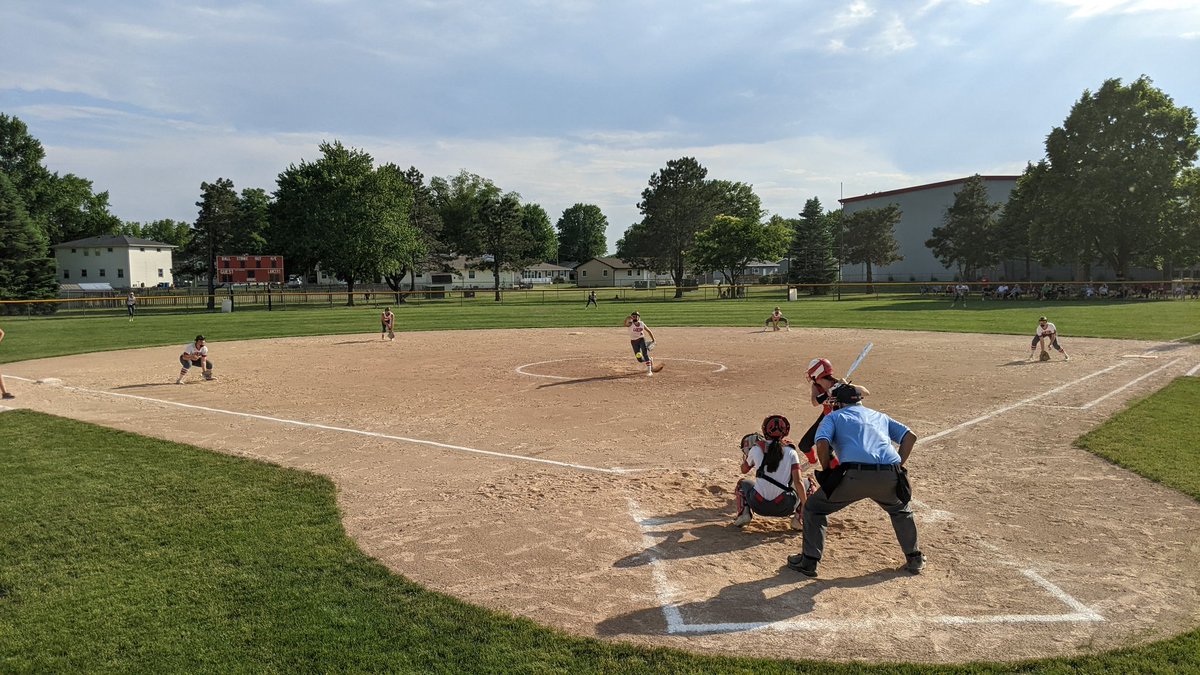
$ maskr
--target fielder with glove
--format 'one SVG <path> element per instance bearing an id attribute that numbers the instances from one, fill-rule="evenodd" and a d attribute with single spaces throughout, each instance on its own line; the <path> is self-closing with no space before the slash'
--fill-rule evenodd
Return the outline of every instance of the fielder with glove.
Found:
<path id="1" fill-rule="evenodd" d="M 1049 354 L 1045 347 L 1047 339 L 1052 347 L 1064 356 L 1064 361 L 1069 361 L 1069 356 L 1059 344 L 1057 340 L 1057 333 L 1055 325 L 1049 322 L 1045 316 L 1041 316 L 1038 321 L 1038 325 L 1031 343 L 1031 348 L 1029 359 L 1032 360 L 1039 344 L 1042 346 L 1042 354 L 1041 361 L 1050 360 Z"/>
<path id="2" fill-rule="evenodd" d="M 655 367 L 650 354 L 654 341 L 653 333 L 641 319 L 639 312 L 635 311 L 625 319 L 624 324 L 629 330 L 629 335 L 633 351 L 638 362 L 646 366 L 646 373 L 649 377 L 663 369 L 662 365 Z M 649 341 L 645 340 L 648 335 Z"/>
<path id="3" fill-rule="evenodd" d="M 208 358 L 208 351 L 204 335 L 197 335 L 193 342 L 185 346 L 183 352 L 179 358 L 181 369 L 175 384 L 183 384 L 183 379 L 192 366 L 198 366 L 206 382 L 214 379 L 213 372 L 213 363 Z"/>

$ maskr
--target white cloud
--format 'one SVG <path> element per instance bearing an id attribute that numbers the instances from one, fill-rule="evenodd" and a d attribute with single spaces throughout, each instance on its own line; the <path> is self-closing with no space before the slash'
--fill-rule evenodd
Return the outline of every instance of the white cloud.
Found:
<path id="1" fill-rule="evenodd" d="M 1066 6 L 1072 8 L 1071 18 L 1085 18 L 1108 14 L 1128 14 L 1162 12 L 1186 12 L 1195 13 L 1198 8 L 1195 0 L 1047 0 L 1052 3 Z"/>

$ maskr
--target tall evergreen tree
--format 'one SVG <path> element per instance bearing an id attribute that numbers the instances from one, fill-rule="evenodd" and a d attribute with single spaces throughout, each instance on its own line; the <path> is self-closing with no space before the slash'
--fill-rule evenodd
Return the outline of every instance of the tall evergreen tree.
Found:
<path id="1" fill-rule="evenodd" d="M 608 222 L 598 205 L 577 203 L 564 211 L 556 225 L 558 236 L 558 249 L 557 258 L 560 262 L 565 261 L 581 263 L 596 257 L 602 257 L 607 250 L 606 234 Z"/>
<path id="2" fill-rule="evenodd" d="M 55 275 L 55 264 L 49 253 L 49 244 L 45 235 L 28 215 L 18 191 L 6 174 L 0 172 L 0 300 L 39 300 L 57 297 L 58 284 Z M 37 305 L 40 310 L 52 311 L 53 304 Z M 5 309 L 11 307 L 15 310 L 16 306 L 4 305 Z"/>
<path id="3" fill-rule="evenodd" d="M 866 283 L 873 283 L 873 266 L 885 266 L 903 259 L 894 232 L 896 224 L 900 221 L 902 213 L 897 205 L 891 204 L 886 207 L 874 209 L 866 209 L 844 216 L 843 247 L 844 262 L 852 264 L 866 264 Z"/>
<path id="4" fill-rule="evenodd" d="M 788 254 L 789 262 L 789 281 L 802 285 L 811 285 L 813 294 L 823 294 L 827 292 L 827 284 L 831 284 L 837 277 L 837 260 L 834 253 L 834 234 L 830 226 L 832 218 L 825 212 L 818 198 L 814 197 L 808 200 L 798 219 L 791 219 L 787 222 L 792 226 L 793 236 Z"/>

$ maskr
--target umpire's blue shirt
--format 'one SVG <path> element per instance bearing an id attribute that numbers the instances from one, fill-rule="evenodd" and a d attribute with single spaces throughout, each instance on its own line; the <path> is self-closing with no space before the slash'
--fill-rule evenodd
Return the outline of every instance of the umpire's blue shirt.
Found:
<path id="1" fill-rule="evenodd" d="M 898 464 L 902 461 L 892 442 L 899 443 L 910 429 L 883 413 L 855 404 L 833 411 L 822 420 L 815 435 L 815 442 L 824 439 L 832 445 L 840 463 L 885 464 Z"/>

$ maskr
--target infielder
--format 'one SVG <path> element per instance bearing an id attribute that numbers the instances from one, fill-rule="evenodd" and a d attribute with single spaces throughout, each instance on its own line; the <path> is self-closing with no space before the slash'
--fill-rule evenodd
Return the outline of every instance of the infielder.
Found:
<path id="1" fill-rule="evenodd" d="M 653 332 L 641 320 L 639 312 L 635 311 L 623 321 L 628 330 L 632 348 L 636 358 L 640 364 L 645 363 L 647 377 L 652 376 L 654 372 L 661 370 L 662 366 L 655 368 L 650 354 L 654 340 Z M 649 342 L 645 339 L 649 335 Z"/>
<path id="2" fill-rule="evenodd" d="M 394 339 L 394 315 L 389 306 L 381 315 L 381 339 Z"/>
<path id="3" fill-rule="evenodd" d="M 1043 316 L 1038 319 L 1038 325 L 1031 343 L 1031 350 L 1028 359 L 1032 360 L 1039 345 L 1043 340 L 1048 339 L 1051 347 L 1052 347 L 1064 356 L 1064 361 L 1069 361 L 1069 356 L 1059 344 L 1057 340 L 1057 333 L 1055 325 L 1047 320 L 1047 317 Z"/>
<path id="4" fill-rule="evenodd" d="M 772 326 L 774 331 L 780 330 L 780 323 L 782 322 L 787 330 L 790 331 L 790 323 L 788 319 L 782 315 L 780 308 L 776 306 L 772 314 L 768 317 L 764 323 L 764 332 L 767 326 Z"/>
<path id="5" fill-rule="evenodd" d="M 199 366 L 206 381 L 212 381 L 214 377 L 212 372 L 213 364 L 208 358 L 208 351 L 204 335 L 197 335 L 193 342 L 185 346 L 183 352 L 179 358 L 181 369 L 175 384 L 183 384 L 183 379 L 192 366 Z"/>
<path id="6" fill-rule="evenodd" d="M 787 418 L 780 415 L 770 415 L 762 421 L 761 434 L 748 434 L 741 439 L 743 458 L 740 470 L 745 474 L 756 468 L 755 479 L 739 479 L 735 491 L 737 503 L 737 516 L 733 525 L 740 527 L 750 522 L 754 513 L 764 516 L 791 517 L 790 525 L 795 531 L 802 528 L 800 513 L 807 496 L 806 489 L 795 487 L 804 485 L 801 478 L 802 462 L 793 443 L 786 437 L 791 428 Z"/>

